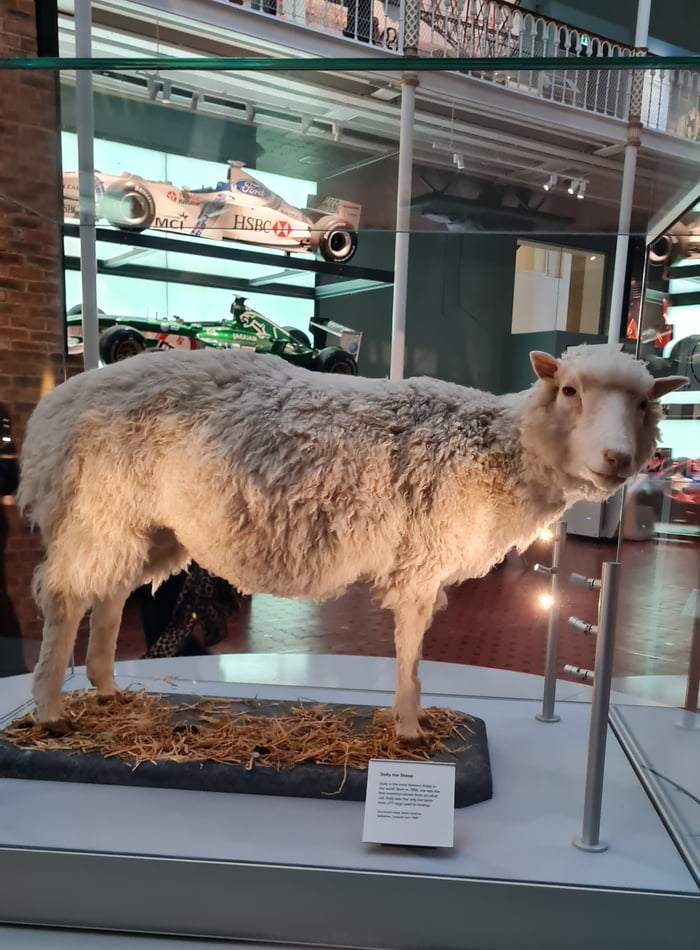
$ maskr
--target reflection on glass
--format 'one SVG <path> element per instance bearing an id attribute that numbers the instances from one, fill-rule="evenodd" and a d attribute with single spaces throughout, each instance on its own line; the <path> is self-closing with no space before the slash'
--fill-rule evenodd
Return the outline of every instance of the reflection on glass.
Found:
<path id="1" fill-rule="evenodd" d="M 513 334 L 552 330 L 596 334 L 600 332 L 603 282 L 607 255 L 601 252 L 581 251 L 520 241 L 517 249 L 512 330 Z"/>
<path id="2" fill-rule="evenodd" d="M 653 375 L 676 374 L 687 376 L 689 385 L 664 397 L 658 449 L 646 470 L 628 485 L 622 526 L 623 534 L 622 560 L 627 576 L 622 605 L 617 664 L 618 685 L 652 700 L 697 709 L 700 656 L 697 589 L 699 585 L 698 544 L 700 533 L 700 273 L 697 248 L 698 214 L 692 208 L 650 246 L 647 284 L 630 311 L 626 335 L 637 344 Z"/>

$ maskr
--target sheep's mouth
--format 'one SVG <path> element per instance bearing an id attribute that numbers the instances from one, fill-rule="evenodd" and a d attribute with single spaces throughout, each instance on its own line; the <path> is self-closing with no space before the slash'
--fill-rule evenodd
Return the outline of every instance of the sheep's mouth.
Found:
<path id="1" fill-rule="evenodd" d="M 608 489 L 614 489 L 623 485 L 628 479 L 630 475 L 618 475 L 601 473 L 588 467 L 588 471 L 592 477 L 591 479 L 597 487 Z"/>

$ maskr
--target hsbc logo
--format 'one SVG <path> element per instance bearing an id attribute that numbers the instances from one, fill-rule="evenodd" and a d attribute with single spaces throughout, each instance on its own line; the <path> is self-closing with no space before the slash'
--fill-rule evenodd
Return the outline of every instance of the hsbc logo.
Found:
<path id="1" fill-rule="evenodd" d="M 289 238 L 291 231 L 291 224 L 287 221 L 276 221 L 273 225 L 272 229 L 276 236 L 282 238 Z"/>

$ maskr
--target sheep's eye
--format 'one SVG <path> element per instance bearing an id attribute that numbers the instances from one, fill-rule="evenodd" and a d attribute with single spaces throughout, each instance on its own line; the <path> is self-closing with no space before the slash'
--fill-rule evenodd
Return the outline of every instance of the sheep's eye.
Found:
<path id="1" fill-rule="evenodd" d="M 647 409 L 648 405 L 648 400 L 645 399 L 640 402 L 639 408 L 643 411 Z"/>
<path id="2" fill-rule="evenodd" d="M 576 389 L 573 387 L 568 385 L 562 387 L 561 392 L 566 396 L 571 396 L 576 395 Z"/>

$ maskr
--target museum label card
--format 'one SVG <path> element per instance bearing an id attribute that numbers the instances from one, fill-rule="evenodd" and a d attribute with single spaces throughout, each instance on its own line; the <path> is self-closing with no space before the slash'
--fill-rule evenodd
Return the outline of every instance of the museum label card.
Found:
<path id="1" fill-rule="evenodd" d="M 455 765 L 451 763 L 437 763 L 397 760 L 371 759 L 368 764 L 368 775 L 362 840 L 366 842 L 437 847 L 452 847 L 454 842 Z"/>

